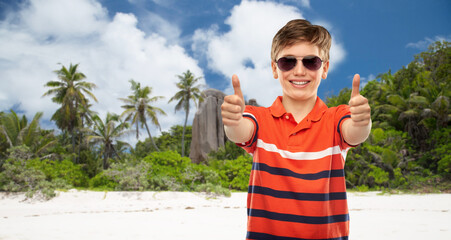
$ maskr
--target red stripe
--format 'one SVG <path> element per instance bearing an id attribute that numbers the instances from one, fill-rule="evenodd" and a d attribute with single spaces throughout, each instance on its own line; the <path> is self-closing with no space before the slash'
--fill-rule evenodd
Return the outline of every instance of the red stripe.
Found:
<path id="1" fill-rule="evenodd" d="M 249 220 L 251 224 L 249 226 L 248 231 L 255 232 L 265 233 L 279 236 L 290 237 L 302 238 L 309 239 L 319 239 L 336 238 L 350 235 L 349 234 L 349 221 L 345 222 L 334 223 L 328 224 L 309 224 L 299 223 L 285 222 L 256 217 L 250 217 Z"/>
<path id="2" fill-rule="evenodd" d="M 273 175 L 269 173 L 261 171 L 251 170 L 251 176 L 256 180 L 252 182 L 252 185 L 259 186 L 267 187 L 273 189 L 281 191 L 301 192 L 308 193 L 320 193 L 341 192 L 345 192 L 346 190 L 345 182 L 344 177 L 325 178 L 316 180 L 307 180 L 291 177 L 282 176 L 278 175 Z"/>
<path id="3" fill-rule="evenodd" d="M 273 212 L 290 214 L 308 216 L 322 217 L 323 216 L 337 215 L 348 214 L 348 209 L 347 205 L 346 200 L 334 200 L 326 202 L 314 201 L 298 201 L 290 199 L 275 198 L 275 197 L 260 195 L 262 194 L 252 194 L 252 208 L 257 209 L 262 209 Z"/>

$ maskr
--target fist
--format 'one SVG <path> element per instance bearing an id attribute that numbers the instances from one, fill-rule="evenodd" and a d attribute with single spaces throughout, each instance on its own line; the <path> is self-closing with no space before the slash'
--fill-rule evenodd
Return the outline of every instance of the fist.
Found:
<path id="1" fill-rule="evenodd" d="M 351 115 L 352 125 L 355 126 L 366 126 L 370 124 L 371 120 L 371 109 L 369 105 L 368 100 L 359 93 L 360 81 L 360 77 L 357 73 L 353 79 L 352 90 L 351 97 L 349 103 Z"/>
<path id="2" fill-rule="evenodd" d="M 234 94 L 226 96 L 222 105 L 221 106 L 221 112 L 223 124 L 226 126 L 238 126 L 243 117 L 242 117 L 245 107 L 245 103 L 243 95 L 241 90 L 239 78 L 234 74 L 232 77 L 232 83 L 234 90 Z"/>

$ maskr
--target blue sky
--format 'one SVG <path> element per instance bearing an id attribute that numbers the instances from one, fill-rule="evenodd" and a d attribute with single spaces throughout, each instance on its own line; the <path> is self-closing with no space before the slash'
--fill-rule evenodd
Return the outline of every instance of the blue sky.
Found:
<path id="1" fill-rule="evenodd" d="M 174 113 L 174 103 L 166 103 L 176 92 L 177 75 L 189 69 L 197 76 L 202 76 L 205 86 L 231 93 L 230 79 L 233 74 L 239 74 L 245 98 L 256 98 L 261 105 L 270 105 L 276 96 L 281 94 L 279 83 L 272 76 L 270 69 L 270 44 L 275 32 L 289 20 L 295 18 L 305 18 L 316 24 L 324 25 L 332 34 L 331 67 L 328 78 L 321 83 L 318 94 L 322 98 L 335 94 L 345 87 L 351 87 L 353 74 L 359 73 L 364 81 L 375 79 L 377 75 L 391 70 L 395 72 L 412 61 L 415 54 L 425 51 L 430 43 L 439 40 L 451 41 L 451 2 L 446 0 L 421 1 L 417 0 L 382 0 L 378 1 L 320 0 L 239 1 L 235 0 L 199 1 L 164 0 L 45 0 L 0 1 L 0 110 L 6 111 L 13 107 L 31 116 L 40 111 L 44 112 L 44 121 L 49 119 L 57 107 L 50 99 L 41 97 L 46 90 L 43 85 L 57 76 L 52 72 L 64 65 L 80 63 L 79 69 L 87 75 L 87 81 L 93 82 L 99 87 L 93 92 L 100 101 L 92 107 L 103 116 L 108 112 L 122 113 L 120 98 L 129 95 L 129 78 L 153 87 L 154 94 L 164 96 L 166 100 L 156 104 L 169 114 L 162 121 L 162 129 L 167 130 L 174 125 L 183 123 L 183 113 Z M 189 115 L 192 121 L 195 109 Z M 154 134 L 160 133 L 154 128 Z"/>

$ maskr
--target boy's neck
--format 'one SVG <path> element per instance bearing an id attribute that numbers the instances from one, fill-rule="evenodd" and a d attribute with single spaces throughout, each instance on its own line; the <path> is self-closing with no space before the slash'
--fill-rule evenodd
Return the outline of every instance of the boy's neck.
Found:
<path id="1" fill-rule="evenodd" d="M 316 103 L 317 97 L 316 95 L 313 97 L 309 98 L 305 100 L 297 100 L 284 96 L 283 95 L 282 103 L 287 113 L 291 113 L 295 119 L 298 123 L 302 121 L 312 110 Z"/>

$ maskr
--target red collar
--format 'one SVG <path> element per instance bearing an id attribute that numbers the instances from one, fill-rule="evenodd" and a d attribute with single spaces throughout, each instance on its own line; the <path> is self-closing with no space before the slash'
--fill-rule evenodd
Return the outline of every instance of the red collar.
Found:
<path id="1" fill-rule="evenodd" d="M 318 96 L 314 107 L 311 112 L 307 115 L 306 119 L 310 119 L 312 121 L 319 121 L 323 115 L 324 113 L 328 108 L 326 104 L 325 104 Z M 270 109 L 271 114 L 276 118 L 282 117 L 283 115 L 287 113 L 282 103 L 282 96 L 279 96 L 273 103 Z"/>

